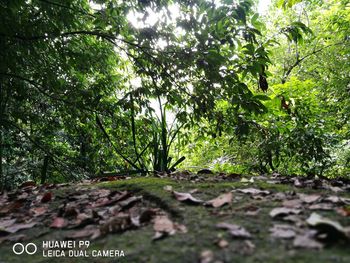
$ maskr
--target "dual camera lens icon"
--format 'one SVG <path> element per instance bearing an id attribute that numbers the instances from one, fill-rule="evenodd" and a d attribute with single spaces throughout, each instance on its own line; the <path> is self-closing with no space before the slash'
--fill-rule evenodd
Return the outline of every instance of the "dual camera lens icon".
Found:
<path id="1" fill-rule="evenodd" d="M 33 243 L 29 243 L 25 245 L 24 245 L 21 243 L 17 243 L 13 245 L 13 251 L 16 255 L 20 255 L 24 253 L 24 252 L 29 255 L 32 255 L 36 253 L 37 251 L 37 246 Z"/>

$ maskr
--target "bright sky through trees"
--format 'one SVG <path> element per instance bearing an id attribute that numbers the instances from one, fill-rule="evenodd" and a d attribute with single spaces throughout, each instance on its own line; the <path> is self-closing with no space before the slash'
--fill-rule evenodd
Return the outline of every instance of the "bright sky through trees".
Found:
<path id="1" fill-rule="evenodd" d="M 271 0 L 260 0 L 258 4 L 258 12 L 263 15 L 266 14 L 267 11 L 269 6 L 270 6 L 271 2 Z"/>

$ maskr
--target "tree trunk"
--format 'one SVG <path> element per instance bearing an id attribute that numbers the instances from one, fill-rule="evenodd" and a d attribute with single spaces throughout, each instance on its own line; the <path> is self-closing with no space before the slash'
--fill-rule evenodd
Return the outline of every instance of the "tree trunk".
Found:
<path id="1" fill-rule="evenodd" d="M 43 163 L 43 166 L 41 172 L 41 184 L 44 184 L 46 181 L 47 177 L 47 173 L 49 165 L 49 161 L 50 157 L 47 155 L 45 155 Z"/>
<path id="2" fill-rule="evenodd" d="M 4 115 L 3 108 L 3 103 L 4 105 L 3 98 L 3 88 L 0 80 L 0 192 L 4 190 L 5 184 L 3 169 L 3 144 L 4 146 L 3 139 L 3 113 Z"/>

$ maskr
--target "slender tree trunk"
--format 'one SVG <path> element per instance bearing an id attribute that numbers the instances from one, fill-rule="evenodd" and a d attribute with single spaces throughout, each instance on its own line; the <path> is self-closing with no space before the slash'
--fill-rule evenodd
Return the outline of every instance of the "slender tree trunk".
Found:
<path id="1" fill-rule="evenodd" d="M 49 165 L 49 161 L 50 157 L 47 155 L 45 155 L 43 163 L 43 166 L 41 172 L 41 184 L 44 184 L 46 181 L 47 177 L 47 173 Z"/>
<path id="2" fill-rule="evenodd" d="M 0 80 L 0 193 L 3 189 L 4 190 L 5 183 L 3 169 L 3 147 L 4 143 L 3 142 L 3 89 L 1 81 L 1 78 Z"/>
<path id="3" fill-rule="evenodd" d="M 0 119 L 0 191 L 1 193 L 4 189 L 4 181 L 3 167 L 2 162 L 3 164 L 3 144 L 2 127 L 2 119 Z"/>

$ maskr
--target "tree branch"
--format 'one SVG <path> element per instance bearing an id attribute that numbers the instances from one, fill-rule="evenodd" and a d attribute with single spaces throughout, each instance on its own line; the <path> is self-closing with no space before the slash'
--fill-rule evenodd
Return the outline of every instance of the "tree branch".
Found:
<path id="1" fill-rule="evenodd" d="M 282 78 L 282 84 L 284 84 L 287 80 L 293 69 L 296 67 L 303 61 L 309 57 L 314 55 L 330 47 L 338 45 L 344 44 L 344 42 L 340 42 L 338 43 L 337 43 L 325 46 L 321 48 L 317 49 L 313 51 L 301 58 L 299 58 L 294 62 L 296 63 L 292 64 L 284 74 Z"/>

